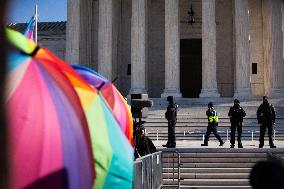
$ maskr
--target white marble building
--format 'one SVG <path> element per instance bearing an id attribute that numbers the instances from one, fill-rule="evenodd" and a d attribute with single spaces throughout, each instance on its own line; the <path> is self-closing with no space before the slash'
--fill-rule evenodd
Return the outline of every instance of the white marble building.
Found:
<path id="1" fill-rule="evenodd" d="M 66 36 L 66 59 L 71 63 L 84 65 L 95 69 L 111 80 L 117 76 L 119 78 L 116 84 L 124 95 L 135 93 L 145 93 L 152 97 L 160 98 L 169 95 L 186 98 L 199 97 L 229 97 L 248 98 L 256 96 L 268 95 L 272 97 L 284 96 L 283 31 L 282 23 L 283 23 L 283 0 L 68 0 L 68 12 Z"/>

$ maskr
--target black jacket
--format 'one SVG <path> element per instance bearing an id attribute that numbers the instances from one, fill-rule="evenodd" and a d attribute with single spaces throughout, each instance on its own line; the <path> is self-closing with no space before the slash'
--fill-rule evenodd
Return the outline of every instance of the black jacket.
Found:
<path id="1" fill-rule="evenodd" d="M 177 105 L 175 104 L 169 104 L 167 108 L 167 110 L 165 114 L 165 118 L 169 121 L 173 120 L 176 121 L 177 119 Z"/>
<path id="2" fill-rule="evenodd" d="M 232 106 L 234 107 L 231 107 L 228 113 L 229 118 L 230 116 L 230 121 L 232 122 L 236 122 L 238 123 L 243 122 L 243 117 L 247 116 L 246 115 L 246 112 L 244 111 L 242 107 Z"/>
<path id="3" fill-rule="evenodd" d="M 263 123 L 267 123 L 272 122 L 270 123 L 275 123 L 275 112 L 274 108 L 272 104 L 266 104 L 262 103 L 259 107 L 257 111 L 257 116 L 258 122 L 259 124 Z"/>
<path id="4" fill-rule="evenodd" d="M 143 135 L 138 139 L 137 146 L 136 145 L 138 152 L 140 156 L 145 156 L 145 155 L 153 153 L 157 151 L 155 146 L 151 140 L 147 136 Z"/>

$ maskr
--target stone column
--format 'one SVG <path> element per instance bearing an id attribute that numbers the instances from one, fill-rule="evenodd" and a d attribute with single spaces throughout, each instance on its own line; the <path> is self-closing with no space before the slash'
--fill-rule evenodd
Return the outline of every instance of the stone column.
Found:
<path id="1" fill-rule="evenodd" d="M 281 13 L 282 0 L 268 0 L 268 3 L 269 15 L 266 16 L 270 18 L 270 19 L 268 23 L 268 35 L 269 43 L 268 41 L 269 48 L 268 48 L 270 55 L 269 54 L 268 64 L 268 68 L 272 69 L 271 70 L 271 73 L 269 78 L 266 79 L 270 79 L 270 84 L 271 88 L 270 91 L 269 96 L 274 97 L 284 97 L 284 73 L 283 50 L 283 42 L 282 19 L 282 11 Z"/>
<path id="2" fill-rule="evenodd" d="M 113 53 L 113 0 L 99 0 L 99 16 L 98 37 L 98 72 L 108 79 L 112 81 L 112 75 L 113 69 L 112 71 Z"/>
<path id="3" fill-rule="evenodd" d="M 147 59 L 146 54 L 147 20 L 147 0 L 132 0 L 132 7 L 131 30 L 131 85 L 130 94 L 142 94 L 146 93 L 146 63 Z"/>
<path id="4" fill-rule="evenodd" d="M 234 31 L 235 37 L 235 56 L 236 60 L 235 65 L 235 90 L 234 97 L 243 99 L 246 98 L 251 98 L 252 96 L 250 81 L 251 73 L 249 43 L 249 33 L 248 10 L 248 0 L 235 0 L 234 3 L 234 25 L 235 33 Z"/>
<path id="5" fill-rule="evenodd" d="M 80 25 L 81 21 L 80 12 L 80 0 L 68 0 L 67 3 L 67 18 L 66 37 L 66 54 L 65 58 L 69 64 L 79 64 L 79 55 L 80 47 L 79 49 L 80 37 Z"/>
<path id="6" fill-rule="evenodd" d="M 179 0 L 165 0 L 165 87 L 164 91 L 161 95 L 161 97 L 173 96 L 176 97 L 181 97 L 180 88 L 180 50 L 179 15 Z"/>
<path id="7" fill-rule="evenodd" d="M 202 88 L 201 92 L 199 96 L 202 97 L 220 97 L 220 95 L 217 88 L 216 67 L 216 34 L 215 11 L 215 0 L 203 0 L 202 3 Z"/>

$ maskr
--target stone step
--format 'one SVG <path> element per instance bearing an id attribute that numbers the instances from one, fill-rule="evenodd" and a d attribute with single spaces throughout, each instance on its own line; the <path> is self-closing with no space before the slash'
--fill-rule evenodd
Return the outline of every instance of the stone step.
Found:
<path id="1" fill-rule="evenodd" d="M 184 144 L 184 141 L 196 142 L 196 141 L 201 143 L 202 141 L 203 143 L 203 137 L 201 136 L 197 136 L 193 137 L 177 137 L 176 140 L 179 141 L 183 141 Z M 244 141 L 248 142 L 252 142 L 251 141 L 251 139 L 250 137 L 243 137 L 242 139 L 243 143 Z M 166 137 L 160 137 L 159 136 L 158 141 L 164 141 L 166 142 L 168 138 Z M 228 142 L 226 137 L 222 137 L 221 135 L 221 137 L 225 143 L 227 142 L 229 143 L 230 138 L 228 138 Z M 277 137 L 277 139 L 276 141 L 282 142 L 284 139 L 284 137 Z M 211 141 L 216 143 L 219 141 L 216 139 L 212 139 L 210 138 L 209 144 Z M 254 137 L 254 141 L 252 141 L 253 142 L 258 142 L 259 138 L 260 137 Z M 156 137 L 150 137 L 150 138 L 153 142 L 156 141 Z M 265 138 L 265 144 L 268 144 L 268 138 Z M 188 146 L 191 146 L 189 143 Z"/>
<path id="2" fill-rule="evenodd" d="M 206 130 L 198 130 L 200 131 L 191 132 L 181 131 L 177 131 L 175 132 L 176 136 L 201 136 L 206 133 Z M 146 134 L 148 137 L 155 136 L 157 135 L 157 131 L 147 131 Z M 158 130 L 159 137 L 162 136 L 167 136 L 168 132 L 164 130 L 165 131 Z M 227 135 L 227 131 L 225 130 L 218 130 L 217 134 L 218 133 L 220 135 L 225 136 Z M 252 134 L 252 133 L 247 131 L 248 132 L 242 132 L 242 137 L 246 137 L 246 136 L 250 137 Z M 276 138 L 277 137 L 282 137 L 284 135 L 283 131 L 281 132 L 275 131 Z M 254 137 L 259 136 L 259 132 L 255 131 L 253 132 Z M 230 132 L 228 129 L 228 135 L 230 138 Z M 268 136 L 267 132 L 266 131 L 266 136 Z M 212 136 L 214 135 L 211 132 Z M 237 132 L 236 135 L 235 133 L 236 137 L 237 137 Z"/>
<path id="3" fill-rule="evenodd" d="M 202 186 L 250 186 L 249 181 L 249 179 L 184 179 L 180 181 L 180 184 L 182 185 L 197 186 L 199 189 L 199 185 Z M 163 179 L 163 184 L 172 185 L 176 185 L 178 184 L 177 180 L 167 179 Z"/>
<path id="4" fill-rule="evenodd" d="M 198 157 L 194 158 L 187 158 L 183 157 L 180 159 L 180 163 L 182 163 L 182 167 L 185 163 L 253 163 L 257 161 L 258 161 L 266 160 L 266 157 L 259 158 L 245 157 L 229 157 L 231 158 L 225 157 L 207 157 L 202 158 Z M 178 160 L 178 158 L 171 158 L 169 161 L 166 157 L 165 160 L 163 157 L 163 163 L 168 163 L 175 162 L 175 164 Z"/>
<path id="5" fill-rule="evenodd" d="M 182 133 L 187 132 L 184 134 L 193 134 L 195 133 L 206 132 L 207 128 L 206 126 L 198 126 L 194 127 L 193 126 L 189 127 L 175 127 L 176 134 L 177 133 Z M 168 127 L 162 126 L 158 127 L 145 127 L 146 131 L 146 135 L 148 133 L 157 133 L 157 129 L 159 133 L 167 133 L 168 129 Z M 242 132 L 243 134 L 247 133 L 251 133 L 252 131 L 255 133 L 259 133 L 259 128 L 258 126 L 256 127 L 244 127 L 242 128 Z M 231 131 L 229 125 L 228 127 L 224 126 L 218 126 L 217 131 L 219 133 L 223 133 L 228 131 L 229 132 Z M 276 133 L 284 133 L 284 128 L 280 128 L 278 127 L 273 129 Z M 266 129 L 266 133 L 267 131 L 269 129 Z"/>
<path id="6" fill-rule="evenodd" d="M 254 162 L 248 163 L 244 162 L 234 163 L 230 162 L 208 163 L 202 162 L 204 163 L 183 163 L 182 167 L 187 168 L 251 168 L 256 163 Z M 164 162 L 163 165 L 163 167 L 167 167 L 178 166 L 178 164 L 176 163 L 168 163 Z"/>
<path id="7" fill-rule="evenodd" d="M 248 179 L 250 173 L 226 173 L 220 172 L 218 173 L 184 173 L 180 174 L 180 179 Z M 178 177 L 178 173 L 174 173 L 174 175 L 172 173 L 163 173 L 163 179 L 172 179 L 174 177 L 176 180 Z"/>
<path id="8" fill-rule="evenodd" d="M 214 173 L 250 173 L 251 169 L 252 168 L 187 168 L 181 167 L 180 169 L 180 173 Z M 172 174 L 173 170 L 176 174 L 178 172 L 178 168 L 168 168 L 164 167 L 162 172 L 164 173 L 168 173 Z"/>
<path id="9" fill-rule="evenodd" d="M 198 189 L 196 188 L 201 189 L 251 189 L 251 186 L 194 186 L 188 185 L 190 186 L 183 185 L 181 186 L 180 187 L 180 188 L 185 189 Z M 176 185 L 168 185 L 164 184 L 163 187 L 163 188 L 168 189 L 178 189 L 178 186 Z"/>
<path id="10" fill-rule="evenodd" d="M 191 128 L 199 128 L 199 127 L 203 128 L 207 128 L 208 124 L 207 121 L 205 124 L 205 122 L 203 123 L 178 123 L 176 124 L 176 128 L 178 128 L 182 127 L 186 129 L 186 128 L 190 129 Z M 148 124 L 144 124 L 144 126 L 146 129 L 149 128 L 158 128 L 156 127 L 166 128 L 168 127 L 168 123 L 146 123 Z M 258 129 L 259 129 L 259 125 L 255 123 L 256 124 L 243 124 L 243 129 L 247 128 L 251 128 L 254 127 Z M 218 123 L 218 128 L 223 127 L 230 128 L 231 125 L 228 123 Z M 276 128 L 274 129 L 284 129 L 284 123 L 282 124 L 276 124 Z"/>
<path id="11" fill-rule="evenodd" d="M 267 157 L 266 153 L 260 152 L 258 152 L 250 153 L 245 150 L 241 149 L 237 152 L 233 151 L 233 149 L 224 150 L 227 152 L 215 152 L 212 150 L 213 152 L 200 152 L 196 153 L 192 152 L 184 153 L 180 153 L 180 156 L 183 158 L 263 158 Z M 164 153 L 162 157 L 163 158 L 178 158 L 176 153 L 174 156 L 172 153 Z M 279 153 L 277 154 L 281 154 L 283 153 Z M 245 152 L 242 152 L 243 151 Z"/>

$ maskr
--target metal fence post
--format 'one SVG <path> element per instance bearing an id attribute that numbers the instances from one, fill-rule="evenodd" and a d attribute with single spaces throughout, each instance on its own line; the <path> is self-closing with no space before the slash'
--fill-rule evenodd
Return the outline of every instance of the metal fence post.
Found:
<path id="1" fill-rule="evenodd" d="M 253 129 L 252 132 L 252 143 L 253 141 L 253 136 L 254 138 L 253 133 Z"/>
<path id="2" fill-rule="evenodd" d="M 227 141 L 229 141 L 228 132 L 228 128 L 227 131 Z"/>
<path id="3" fill-rule="evenodd" d="M 180 189 L 180 155 L 177 151 L 178 155 L 178 189 Z"/>
<path id="4" fill-rule="evenodd" d="M 157 139 L 156 137 L 157 142 L 160 140 L 158 138 L 160 137 L 158 136 L 159 134 L 157 129 Z"/>

